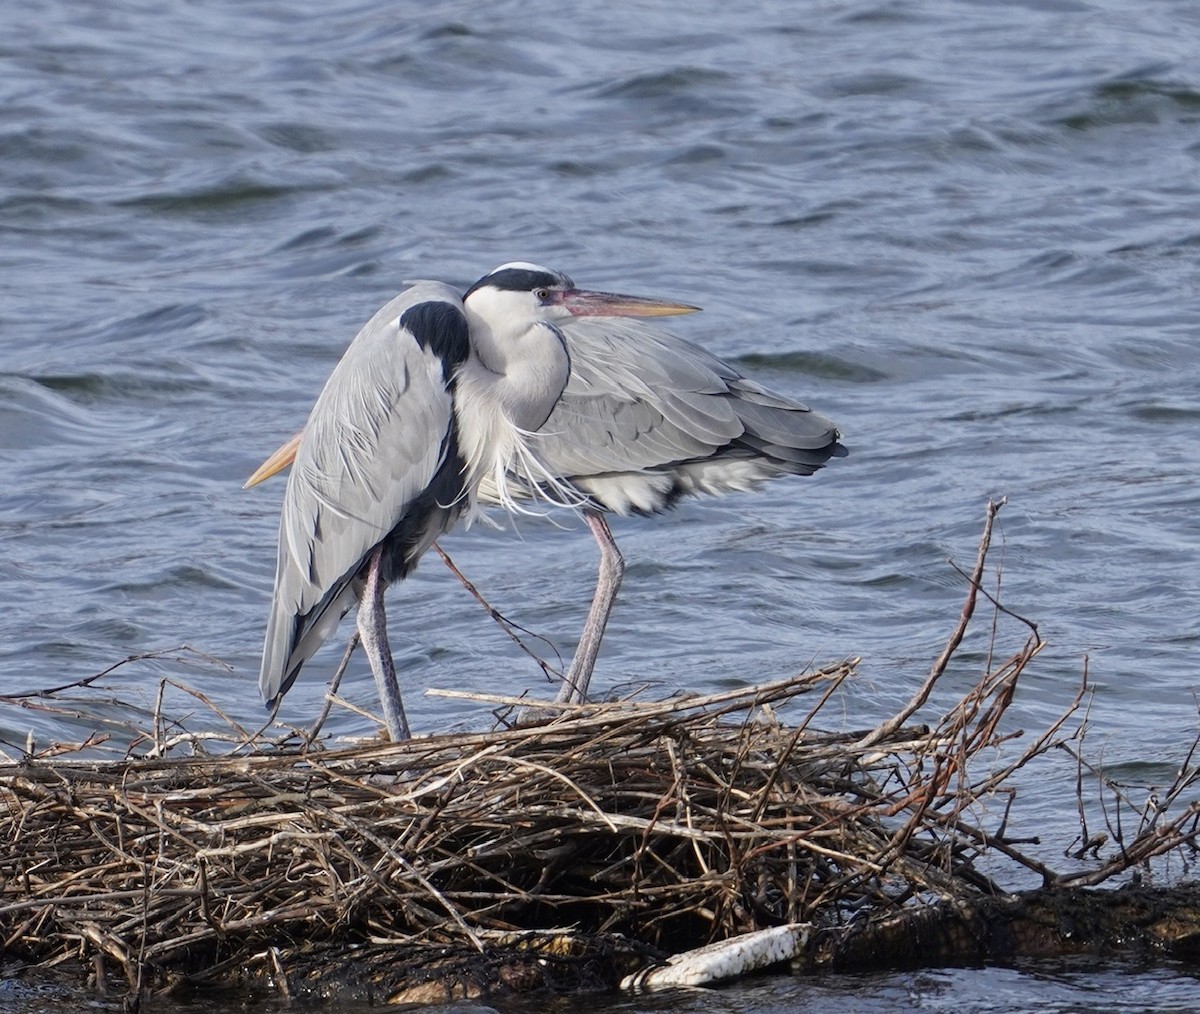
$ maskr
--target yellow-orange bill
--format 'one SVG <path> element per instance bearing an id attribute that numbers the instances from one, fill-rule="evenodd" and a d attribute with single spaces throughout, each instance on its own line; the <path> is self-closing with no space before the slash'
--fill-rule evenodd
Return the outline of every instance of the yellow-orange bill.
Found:
<path id="1" fill-rule="evenodd" d="M 649 317 L 679 315 L 697 312 L 700 308 L 692 305 L 657 299 L 646 298 L 613 293 L 576 290 L 568 290 L 562 294 L 562 304 L 575 316 L 614 316 Z"/>
<path id="2" fill-rule="evenodd" d="M 650 317 L 659 316 L 683 315 L 701 311 L 699 307 L 665 301 L 660 302 L 648 300 L 628 301 L 617 304 L 617 315 L 632 316 L 645 316 Z"/>
<path id="3" fill-rule="evenodd" d="M 249 478 L 242 488 L 248 489 L 275 475 L 292 464 L 298 450 L 303 435 L 303 431 L 296 434 L 275 451 Z"/>

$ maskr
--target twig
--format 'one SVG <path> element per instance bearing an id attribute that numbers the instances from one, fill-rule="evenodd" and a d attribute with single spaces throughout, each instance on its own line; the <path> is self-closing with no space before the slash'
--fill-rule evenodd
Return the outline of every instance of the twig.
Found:
<path id="1" fill-rule="evenodd" d="M 914 696 L 897 714 L 879 725 L 855 744 L 855 749 L 864 749 L 877 743 L 903 726 L 927 701 L 934 686 L 943 673 L 955 651 L 960 645 L 975 608 L 977 594 L 980 590 L 983 572 L 995 517 L 1006 501 L 1005 497 L 997 501 L 988 501 L 984 529 L 980 542 L 975 566 L 969 578 L 968 591 L 959 619 L 945 647 L 934 663 L 927 678 Z"/>
<path id="2" fill-rule="evenodd" d="M 438 553 L 446 567 L 456 576 L 466 589 L 477 601 L 515 644 L 542 669 L 548 680 L 556 682 L 561 679 L 562 658 L 555 647 L 549 640 L 526 629 L 512 622 L 489 603 L 470 580 L 466 577 L 439 544 L 435 543 L 433 547 Z M 557 656 L 559 668 L 557 670 L 530 649 L 519 636 L 518 631 L 536 637 L 544 642 Z"/>
<path id="3" fill-rule="evenodd" d="M 347 645 L 339 665 L 330 681 L 321 711 L 317 719 L 303 738 L 303 749 L 311 748 L 325 723 L 337 698 L 337 693 L 354 651 L 359 642 L 360 637 L 357 628 L 348 640 Z"/>

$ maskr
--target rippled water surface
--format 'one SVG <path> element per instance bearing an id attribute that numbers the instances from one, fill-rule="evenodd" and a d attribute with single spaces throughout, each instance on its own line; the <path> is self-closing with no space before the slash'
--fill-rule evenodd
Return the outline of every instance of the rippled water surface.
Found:
<path id="1" fill-rule="evenodd" d="M 566 269 L 581 285 L 684 299 L 706 309 L 673 325 L 770 386 L 800 396 L 839 422 L 852 453 L 812 479 L 780 481 L 758 495 L 688 503 L 670 517 L 614 524 L 630 566 L 596 676 L 600 690 L 641 678 L 710 690 L 860 654 L 863 674 L 840 705 L 847 724 L 867 725 L 908 697 L 955 622 L 964 586 L 947 559 L 970 563 L 988 496 L 1010 498 L 1001 516 L 1005 603 L 1037 621 L 1049 645 L 1028 676 L 1015 710 L 1030 729 L 1044 724 L 1071 700 L 1087 657 L 1093 682 L 1092 739 L 1111 765 L 1129 762 L 1135 793 L 1167 778 L 1196 726 L 1200 381 L 1200 8 L 1188 0 L 837 2 L 662 5 L 438 4 L 33 0 L 0 11 L 0 693 L 55 685 L 96 672 L 132 653 L 187 643 L 229 667 L 141 666 L 127 680 L 150 695 L 161 673 L 182 674 L 242 721 L 260 717 L 255 675 L 272 575 L 280 483 L 243 493 L 243 477 L 300 424 L 329 370 L 359 326 L 412 276 L 467 285 L 499 262 L 521 257 Z M 390 596 L 391 631 L 416 731 L 486 724 L 487 711 L 421 695 L 427 687 L 547 693 L 538 669 L 519 654 L 435 559 Z M 709 1009 L 772 1011 L 817 997 L 832 1009 L 941 1007 L 944 981 L 957 1008 L 973 989 L 1018 1009 L 1046 990 L 1065 1011 L 1120 992 L 1110 1009 L 1150 1008 L 1192 986 L 1165 969 L 1057 977 L 1037 969 L 858 980 L 851 991 L 784 980 L 723 992 Z M 524 520 L 516 534 L 477 527 L 443 543 L 494 604 L 569 656 L 589 595 L 595 549 L 583 526 Z M 1023 828 L 1042 833 L 1056 862 L 1074 834 L 1071 778 L 1052 769 L 1026 793 Z M 284 718 L 301 723 L 317 708 L 338 648 L 332 644 L 287 697 Z M 57 720 L 7 708 L 0 716 L 5 743 L 80 734 Z M 623 1009 L 700 1009 L 679 998 L 624 1001 Z M 373 686 L 359 662 L 345 693 L 370 704 Z M 334 731 L 361 735 L 362 720 L 344 714 Z M 966 659 L 954 688 L 962 691 L 976 671 Z"/>

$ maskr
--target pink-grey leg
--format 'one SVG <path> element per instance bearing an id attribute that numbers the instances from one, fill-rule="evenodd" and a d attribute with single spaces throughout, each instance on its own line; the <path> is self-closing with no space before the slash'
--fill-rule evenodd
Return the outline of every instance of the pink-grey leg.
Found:
<path id="1" fill-rule="evenodd" d="M 595 538 L 600 551 L 599 575 L 592 603 L 574 659 L 556 698 L 556 703 L 583 703 L 608 619 L 624 574 L 624 560 L 603 515 L 595 511 L 585 510 L 585 519 Z"/>
<path id="2" fill-rule="evenodd" d="M 377 547 L 370 557 L 358 608 L 357 623 L 363 649 L 370 663 L 377 685 L 384 717 L 391 740 L 397 742 L 411 738 L 401 698 L 392 656 L 387 639 L 384 606 L 384 587 L 380 579 L 381 549 Z"/>

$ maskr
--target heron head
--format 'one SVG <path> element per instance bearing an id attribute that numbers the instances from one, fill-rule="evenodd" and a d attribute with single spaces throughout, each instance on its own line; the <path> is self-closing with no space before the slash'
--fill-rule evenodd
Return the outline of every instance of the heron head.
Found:
<path id="1" fill-rule="evenodd" d="M 494 326 L 504 323 L 515 326 L 564 320 L 574 316 L 629 316 L 640 317 L 678 315 L 698 311 L 698 307 L 675 302 L 603 292 L 580 290 L 565 273 L 526 262 L 509 262 L 498 267 L 472 286 L 465 295 L 464 302 L 469 312 L 475 313 Z"/>

